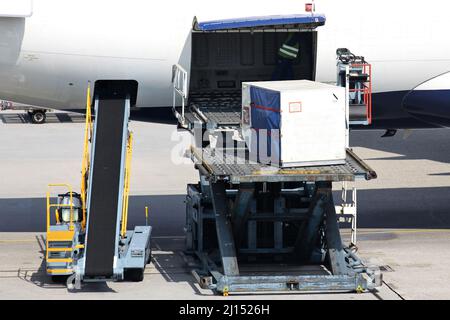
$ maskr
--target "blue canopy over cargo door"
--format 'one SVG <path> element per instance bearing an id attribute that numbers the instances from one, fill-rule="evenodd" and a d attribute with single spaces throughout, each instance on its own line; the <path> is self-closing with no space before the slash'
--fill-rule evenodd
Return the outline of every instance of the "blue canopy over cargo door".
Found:
<path id="1" fill-rule="evenodd" d="M 324 14 L 317 14 L 305 13 L 303 14 L 279 15 L 261 16 L 238 18 L 218 20 L 208 21 L 198 21 L 196 17 L 194 20 L 193 30 L 206 32 L 249 29 L 253 30 L 276 29 L 314 29 L 325 24 L 326 18 Z"/>

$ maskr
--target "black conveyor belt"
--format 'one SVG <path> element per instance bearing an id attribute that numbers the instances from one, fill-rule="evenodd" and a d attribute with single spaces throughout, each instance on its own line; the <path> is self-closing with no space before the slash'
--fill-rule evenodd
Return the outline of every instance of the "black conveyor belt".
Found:
<path id="1" fill-rule="evenodd" d="M 88 217 L 86 249 L 85 277 L 102 277 L 109 278 L 113 276 L 113 264 L 117 234 L 118 204 L 119 204 L 122 151 L 125 146 L 122 145 L 123 139 L 124 122 L 126 118 L 126 99 L 99 100 L 96 118 L 95 142 L 93 160 L 91 165 L 92 175 L 90 183 L 90 201 L 88 211 Z"/>

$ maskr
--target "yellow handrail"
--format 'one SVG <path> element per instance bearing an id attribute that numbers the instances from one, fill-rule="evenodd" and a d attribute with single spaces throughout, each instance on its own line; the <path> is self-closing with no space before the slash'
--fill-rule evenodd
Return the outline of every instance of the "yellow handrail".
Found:
<path id="1" fill-rule="evenodd" d="M 46 198 L 46 229 L 47 235 L 50 230 L 50 193 L 51 192 L 47 191 Z"/>
<path id="2" fill-rule="evenodd" d="M 123 239 L 126 236 L 127 226 L 128 211 L 129 197 L 129 189 L 131 169 L 132 150 L 133 136 L 132 132 L 130 132 L 128 140 L 126 160 L 125 167 L 124 191 L 123 198 L 123 205 L 122 218 L 121 235 Z"/>
<path id="3" fill-rule="evenodd" d="M 51 208 L 70 208 L 70 219 L 69 230 L 73 231 L 74 229 L 73 217 L 74 213 L 73 200 L 73 189 L 71 185 L 67 184 L 50 184 L 48 185 L 47 196 L 47 233 L 50 232 L 50 228 L 51 220 L 50 218 Z M 51 194 L 50 192 L 51 188 L 56 188 L 59 187 L 64 187 L 68 189 L 69 190 L 70 198 L 70 203 L 68 204 L 52 204 L 50 200 Z M 58 212 L 57 210 L 56 210 L 55 211 L 56 216 Z M 58 217 L 56 217 L 56 218 L 58 222 Z"/>
<path id="4" fill-rule="evenodd" d="M 91 104 L 91 94 L 90 81 L 88 85 L 86 97 L 86 120 L 85 131 L 84 144 L 82 164 L 81 191 L 82 215 L 82 228 L 85 229 L 86 223 L 87 210 L 86 206 L 87 198 L 87 183 L 90 165 L 89 152 L 89 142 L 92 135 L 92 127 Z"/>

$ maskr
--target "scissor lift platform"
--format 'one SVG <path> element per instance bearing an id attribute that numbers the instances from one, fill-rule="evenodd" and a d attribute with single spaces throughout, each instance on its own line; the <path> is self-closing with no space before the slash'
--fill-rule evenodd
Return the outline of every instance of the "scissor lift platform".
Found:
<path id="1" fill-rule="evenodd" d="M 224 295 L 241 292 L 282 291 L 346 292 L 370 290 L 382 284 L 382 275 L 377 267 L 368 267 L 356 255 L 355 248 L 344 246 L 339 232 L 338 219 L 333 200 L 332 183 L 375 179 L 377 174 L 349 148 L 345 164 L 283 169 L 253 161 L 239 133 L 241 122 L 241 92 L 225 90 L 219 91 L 190 92 L 188 97 L 188 73 L 177 64 L 173 69 L 174 95 L 173 111 L 179 122 L 180 127 L 188 130 L 194 135 L 195 145 L 190 148 L 189 154 L 200 175 L 200 183 L 187 186 L 186 209 L 186 251 L 193 259 L 197 265 L 192 272 L 201 286 Z M 176 96 L 182 97 L 182 108 L 175 108 Z"/>
<path id="2" fill-rule="evenodd" d="M 248 161 L 245 151 L 241 156 L 237 149 L 192 148 L 190 154 L 200 174 L 200 182 L 196 185 L 188 185 L 186 227 L 188 252 L 194 256 L 199 263 L 193 273 L 201 285 L 224 295 L 240 292 L 276 291 L 363 292 L 381 285 L 381 274 L 376 267 L 368 267 L 359 259 L 353 248 L 343 246 L 332 194 L 332 182 L 339 182 L 375 179 L 377 174 L 350 150 L 347 150 L 347 160 L 345 165 L 282 169 Z"/>

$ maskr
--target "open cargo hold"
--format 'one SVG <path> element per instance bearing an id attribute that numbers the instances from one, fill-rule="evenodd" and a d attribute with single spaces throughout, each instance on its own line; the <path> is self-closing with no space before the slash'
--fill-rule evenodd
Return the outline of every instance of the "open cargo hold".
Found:
<path id="1" fill-rule="evenodd" d="M 309 81 L 304 80 L 300 81 L 284 81 L 243 83 L 243 133 L 253 159 L 276 166 L 287 167 L 325 165 L 339 165 L 345 163 L 348 131 L 346 109 L 345 88 Z"/>
<path id="2" fill-rule="evenodd" d="M 277 64 L 279 48 L 288 37 L 289 31 L 279 32 L 217 32 L 193 33 L 192 63 L 191 68 L 190 92 L 224 90 L 235 90 L 240 91 L 242 82 L 257 81 L 267 81 L 271 80 Z M 313 80 L 315 76 L 315 32 L 301 32 L 299 37 L 300 41 L 300 57 L 293 62 L 294 79 L 304 79 Z"/>
<path id="3" fill-rule="evenodd" d="M 298 35 L 300 47 L 299 58 L 293 61 L 293 79 L 315 80 L 317 37 L 316 27 L 323 24 L 324 17 L 315 19 L 308 15 L 299 16 L 277 17 L 264 20 L 253 18 L 247 18 L 240 21 L 230 21 L 226 20 L 207 23 L 195 23 L 192 33 L 192 56 L 190 64 L 188 98 L 187 104 L 189 108 L 186 116 L 186 126 L 192 128 L 193 123 L 200 123 L 205 127 L 236 127 L 240 125 L 241 117 L 242 83 L 250 81 L 268 81 L 272 80 L 279 59 L 278 51 L 291 33 Z"/>
<path id="4" fill-rule="evenodd" d="M 195 22 L 192 35 L 192 53 L 190 87 L 190 92 L 209 90 L 219 90 L 232 89 L 240 91 L 242 82 L 271 80 L 278 60 L 278 51 L 290 35 L 295 34 L 300 46 L 299 58 L 294 60 L 294 78 L 314 80 L 315 74 L 317 39 L 316 27 L 324 24 L 325 18 L 322 14 L 315 17 L 308 14 L 298 15 L 258 17 L 202 22 Z"/>

